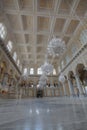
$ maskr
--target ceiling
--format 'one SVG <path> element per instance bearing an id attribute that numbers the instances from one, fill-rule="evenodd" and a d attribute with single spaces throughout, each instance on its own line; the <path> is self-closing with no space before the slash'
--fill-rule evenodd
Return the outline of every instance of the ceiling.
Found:
<path id="1" fill-rule="evenodd" d="M 12 34 L 14 35 L 15 43 L 16 48 L 19 56 L 24 64 L 27 66 L 34 67 L 35 65 L 38 66 L 42 65 L 45 59 L 45 56 L 47 52 L 47 46 L 53 35 L 57 37 L 61 38 L 65 41 L 66 45 L 68 45 L 75 35 L 81 25 L 81 20 L 85 19 L 86 16 L 87 18 L 87 0 L 0 0 L 2 5 L 2 9 L 4 12 L 7 18 L 8 19 Z M 57 67 L 59 58 L 57 57 L 56 56 L 53 60 L 51 56 L 49 56 L 49 61 L 54 63 L 53 64 Z"/>

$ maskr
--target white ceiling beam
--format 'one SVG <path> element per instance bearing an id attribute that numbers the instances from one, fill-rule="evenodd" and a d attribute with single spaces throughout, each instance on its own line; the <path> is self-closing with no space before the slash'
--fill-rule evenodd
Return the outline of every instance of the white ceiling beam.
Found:
<path id="1" fill-rule="evenodd" d="M 82 23 L 80 22 L 77 27 L 73 35 L 73 38 L 72 36 L 68 43 L 69 46 L 70 44 L 74 38 L 75 38 L 79 28 L 80 28 Z"/>
<path id="2" fill-rule="evenodd" d="M 50 25 L 51 23 L 49 36 L 48 39 L 48 41 L 46 42 L 49 42 L 53 35 L 55 23 L 56 21 L 56 16 L 54 15 L 52 17 L 51 13 L 52 14 L 50 11 L 49 17 L 51 22 Z M 61 1 L 62 0 L 56 0 L 55 3 L 53 15 L 54 13 L 55 15 L 58 10 L 61 2 Z M 47 44 L 48 44 L 49 43 L 47 43 Z"/>
<path id="3" fill-rule="evenodd" d="M 43 31 L 41 31 L 37 32 L 37 30 L 34 34 L 34 32 L 31 32 L 27 30 L 20 30 L 22 31 L 18 30 L 14 30 L 11 32 L 18 34 L 26 34 L 33 35 L 31 34 L 40 35 L 45 35 L 45 36 L 49 35 L 49 32 Z"/>
<path id="4" fill-rule="evenodd" d="M 33 45 L 34 43 L 33 50 L 33 55 L 34 59 L 33 59 L 36 65 L 36 63 L 37 57 L 36 59 L 37 51 L 36 52 L 37 45 L 36 47 L 37 41 L 37 34 L 36 36 L 37 30 L 37 17 L 38 16 L 34 15 L 33 20 L 33 31 L 34 37 L 34 41 Z M 37 9 L 37 0 L 34 0 L 34 11 L 36 15 Z"/>
<path id="5" fill-rule="evenodd" d="M 71 10 L 70 11 L 70 16 L 72 16 L 67 19 L 63 29 L 63 33 L 62 37 L 63 37 L 68 28 L 69 25 L 71 21 L 74 14 L 74 12 L 76 9 L 80 0 L 74 0 L 72 5 L 69 4 L 71 3 L 67 3 L 69 6 Z"/>
<path id="6" fill-rule="evenodd" d="M 71 8 L 70 14 L 71 16 L 74 15 L 75 12 L 78 5 L 80 1 L 81 0 L 74 0 L 73 3 L 73 5 L 71 5 L 68 3 L 70 8 Z"/>
<path id="7" fill-rule="evenodd" d="M 18 12 L 20 21 L 21 29 L 24 30 L 23 28 L 23 24 L 22 17 L 20 13 L 19 14 Z M 20 8 L 18 0 L 15 0 L 18 11 L 20 12 Z M 24 43 L 26 43 L 24 33 L 23 35 Z M 27 53 L 27 49 L 26 47 L 26 51 Z M 28 56 L 27 57 L 28 59 Z"/>
<path id="8" fill-rule="evenodd" d="M 17 10 L 7 9 L 2 10 L 7 14 L 18 15 L 18 14 L 23 15 L 33 16 L 34 15 L 33 12 L 26 11 L 18 10 L 20 11 Z M 61 14 L 51 13 L 50 16 L 53 16 L 51 17 L 55 16 L 57 18 L 61 18 L 65 19 L 71 17 L 72 19 L 79 20 L 77 16 L 72 16 L 68 14 Z M 44 13 L 42 12 L 36 12 L 35 15 L 38 16 L 45 17 L 49 17 L 49 13 L 49 12 Z M 85 15 L 85 17 L 83 16 L 78 17 L 81 19 L 82 18 L 87 18 Z"/>

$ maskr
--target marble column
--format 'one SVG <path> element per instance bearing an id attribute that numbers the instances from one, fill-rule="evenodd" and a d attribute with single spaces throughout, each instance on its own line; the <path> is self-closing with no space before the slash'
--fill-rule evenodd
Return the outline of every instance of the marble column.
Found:
<path id="1" fill-rule="evenodd" d="M 62 87 L 59 81 L 58 85 L 59 83 L 59 88 L 60 96 L 63 96 Z"/>
<path id="2" fill-rule="evenodd" d="M 7 82 L 8 84 L 8 73 L 4 73 L 4 76 L 2 82 L 3 89 L 4 91 L 8 91 Z"/>
<path id="3" fill-rule="evenodd" d="M 54 89 L 56 89 L 52 86 L 51 90 L 52 92 L 52 93 L 53 98 L 55 94 L 54 93 Z"/>
<path id="4" fill-rule="evenodd" d="M 46 98 L 46 87 L 44 87 L 44 95 Z"/>
<path id="5" fill-rule="evenodd" d="M 73 85 L 70 79 L 68 79 L 68 83 L 70 92 L 70 96 L 73 96 L 74 94 L 74 90 Z"/>
<path id="6" fill-rule="evenodd" d="M 65 83 L 62 83 L 63 86 L 64 96 L 66 96 L 66 88 Z"/>
<path id="7" fill-rule="evenodd" d="M 60 96 L 63 96 L 62 88 L 60 86 L 59 90 L 60 88 Z"/>
<path id="8" fill-rule="evenodd" d="M 33 86 L 34 92 L 34 97 L 36 97 L 37 87 L 36 83 L 34 83 L 34 88 Z"/>
<path id="9" fill-rule="evenodd" d="M 77 87 L 79 90 L 80 95 L 84 94 L 83 93 L 83 91 L 80 81 L 79 77 L 76 73 L 75 76 Z"/>

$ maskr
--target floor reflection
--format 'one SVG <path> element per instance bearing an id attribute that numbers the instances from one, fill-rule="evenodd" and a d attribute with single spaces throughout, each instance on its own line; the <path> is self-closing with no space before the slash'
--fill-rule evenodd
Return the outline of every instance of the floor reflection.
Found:
<path id="1" fill-rule="evenodd" d="M 80 99 L 66 98 L 68 99 L 60 98 L 44 98 L 42 99 L 23 99 L 17 102 L 16 100 L 0 100 L 0 130 L 87 130 L 87 99 L 85 98 Z"/>

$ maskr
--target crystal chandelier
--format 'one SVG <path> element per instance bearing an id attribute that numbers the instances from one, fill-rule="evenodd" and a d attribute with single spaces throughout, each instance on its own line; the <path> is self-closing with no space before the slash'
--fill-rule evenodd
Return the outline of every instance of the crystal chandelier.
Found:
<path id="1" fill-rule="evenodd" d="M 53 66 L 47 62 L 45 62 L 44 65 L 41 66 L 42 72 L 46 74 L 46 75 L 49 74 L 53 73 Z"/>
<path id="2" fill-rule="evenodd" d="M 47 76 L 44 74 L 42 74 L 40 78 L 41 81 L 47 80 Z"/>
<path id="3" fill-rule="evenodd" d="M 39 83 L 39 87 L 44 87 L 46 85 L 47 77 L 44 73 L 40 78 Z"/>
<path id="4" fill-rule="evenodd" d="M 59 81 L 62 83 L 66 82 L 65 81 L 65 77 L 62 73 L 59 77 Z"/>
<path id="5" fill-rule="evenodd" d="M 47 48 L 48 54 L 53 56 L 56 57 L 54 56 L 58 56 L 62 54 L 63 54 L 66 48 L 65 43 L 62 39 L 58 38 L 56 38 L 54 37 L 49 43 Z"/>

